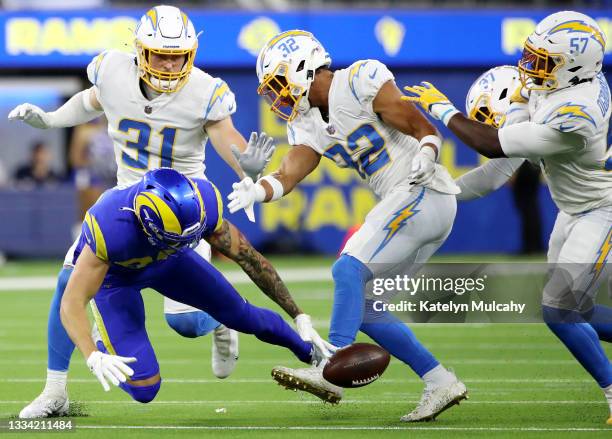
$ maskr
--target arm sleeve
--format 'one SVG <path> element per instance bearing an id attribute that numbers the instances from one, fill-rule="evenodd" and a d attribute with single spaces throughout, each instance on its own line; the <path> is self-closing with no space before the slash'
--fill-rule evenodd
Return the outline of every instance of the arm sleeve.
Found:
<path id="1" fill-rule="evenodd" d="M 480 198 L 496 190 L 504 184 L 524 162 L 524 158 L 501 158 L 497 159 L 493 159 L 461 176 L 456 181 L 462 192 L 457 195 L 457 199 L 462 201 Z"/>
<path id="2" fill-rule="evenodd" d="M 97 219 L 89 210 L 85 215 L 85 219 L 82 226 L 82 233 L 87 243 L 97 257 L 105 262 L 109 261 L 107 246 L 106 241 L 103 234 Z"/>
<path id="3" fill-rule="evenodd" d="M 94 86 L 78 93 L 73 96 L 63 105 L 55 111 L 48 113 L 51 128 L 60 128 L 76 126 L 90 121 L 102 115 L 104 111 L 95 109 L 91 106 L 90 99 L 90 93 L 94 93 Z"/>
<path id="4" fill-rule="evenodd" d="M 222 80 L 217 78 L 213 82 L 212 86 L 208 90 L 206 102 L 204 110 L 204 119 L 207 121 L 218 121 L 226 118 L 232 115 L 236 110 L 236 105 L 235 96 L 227 84 Z"/>
<path id="5" fill-rule="evenodd" d="M 537 157 L 544 157 L 552 155 L 561 154 L 580 150 L 584 148 L 586 144 L 586 139 L 579 134 L 570 132 L 563 132 L 545 125 L 538 124 L 531 122 L 522 122 L 512 125 L 503 127 L 498 131 L 498 135 L 501 146 L 504 153 L 507 157 L 520 157 L 524 158 Z"/>

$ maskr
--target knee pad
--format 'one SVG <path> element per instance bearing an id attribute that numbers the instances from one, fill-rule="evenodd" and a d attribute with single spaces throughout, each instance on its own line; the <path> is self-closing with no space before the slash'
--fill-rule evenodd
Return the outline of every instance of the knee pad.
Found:
<path id="1" fill-rule="evenodd" d="M 149 403 L 154 399 L 158 392 L 161 386 L 161 378 L 157 383 L 147 386 L 137 386 L 131 385 L 127 383 L 121 383 L 120 387 L 129 394 L 136 401 L 143 403 Z"/>
<path id="2" fill-rule="evenodd" d="M 347 254 L 343 254 L 332 266 L 332 274 L 334 281 L 343 280 L 361 280 L 364 284 L 372 279 L 373 275 L 369 268 L 359 260 Z"/>
<path id="3" fill-rule="evenodd" d="M 179 334 L 184 337 L 191 338 L 195 338 L 199 336 L 198 319 L 197 312 L 187 312 L 189 313 L 171 314 L 166 313 L 165 318 L 169 326 Z"/>

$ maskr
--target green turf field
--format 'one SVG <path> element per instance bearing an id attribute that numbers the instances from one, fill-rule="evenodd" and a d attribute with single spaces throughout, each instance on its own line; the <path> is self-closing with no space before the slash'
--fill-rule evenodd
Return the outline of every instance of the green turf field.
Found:
<path id="1" fill-rule="evenodd" d="M 452 367 L 468 386 L 470 400 L 444 413 L 436 422 L 414 425 L 399 423 L 399 417 L 413 408 L 420 396 L 421 384 L 407 367 L 394 360 L 380 380 L 364 388 L 347 391 L 340 406 L 324 405 L 313 397 L 284 390 L 271 381 L 270 369 L 275 365 L 299 366 L 288 351 L 263 344 L 252 337 L 242 336 L 239 362 L 235 373 L 226 380 L 215 380 L 210 368 L 210 337 L 186 339 L 174 334 L 163 319 L 161 296 L 148 290 L 145 294 L 148 331 L 158 356 L 164 381 L 156 400 L 146 405 L 131 402 L 127 395 L 115 388 L 106 394 L 86 367 L 79 353 L 74 354 L 69 391 L 78 417 L 73 418 L 77 426 L 76 437 L 150 437 L 154 435 L 233 438 L 248 437 L 278 438 L 361 437 L 434 437 L 438 438 L 533 437 L 567 438 L 582 437 L 610 437 L 612 429 L 605 426 L 608 408 L 599 389 L 543 325 L 415 325 L 414 331 L 444 364 Z M 0 290 L 0 420 L 12 417 L 42 389 L 46 363 L 46 319 L 51 290 L 25 290 L 18 291 Z M 331 305 L 332 285 L 328 280 L 307 282 L 288 282 L 291 291 L 305 310 L 313 316 L 317 329 L 326 335 Z M 53 276 L 59 267 L 58 262 L 10 263 L 0 269 L 0 279 L 23 277 L 24 286 L 35 276 Z M 273 263 L 281 269 L 300 267 L 329 267 L 333 260 L 322 258 L 274 258 Z M 252 286 L 241 284 L 237 287 L 253 303 L 279 309 Z M 235 270 L 234 266 L 222 264 L 223 268 Z"/>

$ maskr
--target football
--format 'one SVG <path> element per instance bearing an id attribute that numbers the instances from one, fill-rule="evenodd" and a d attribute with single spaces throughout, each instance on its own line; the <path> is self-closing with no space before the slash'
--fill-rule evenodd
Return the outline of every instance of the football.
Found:
<path id="1" fill-rule="evenodd" d="M 386 369 L 390 361 L 390 356 L 388 352 L 382 348 L 376 345 L 365 343 L 356 343 L 339 350 L 333 355 L 325 366 L 323 372 L 323 377 L 329 382 L 335 385 L 346 388 L 352 388 L 361 387 L 371 383 L 378 379 Z"/>

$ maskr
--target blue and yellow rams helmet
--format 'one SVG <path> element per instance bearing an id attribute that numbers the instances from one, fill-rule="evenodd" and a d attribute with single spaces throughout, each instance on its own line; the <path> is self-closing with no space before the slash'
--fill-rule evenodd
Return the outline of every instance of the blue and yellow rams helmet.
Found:
<path id="1" fill-rule="evenodd" d="M 200 239 L 205 226 L 205 209 L 202 197 L 196 184 L 187 177 L 172 168 L 161 168 L 147 172 L 139 185 L 138 192 L 134 198 L 134 211 L 150 241 L 154 246 L 166 249 L 171 248 L 176 249 L 196 244 Z"/>

